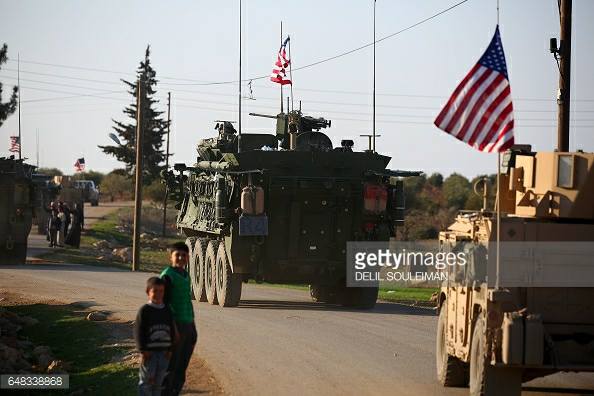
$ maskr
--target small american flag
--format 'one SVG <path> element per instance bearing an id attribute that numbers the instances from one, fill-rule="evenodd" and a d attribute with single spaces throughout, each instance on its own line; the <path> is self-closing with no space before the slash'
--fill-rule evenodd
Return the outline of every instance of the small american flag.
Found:
<path id="1" fill-rule="evenodd" d="M 85 167 L 85 159 L 83 158 L 79 158 L 74 165 L 76 172 L 80 172 L 84 171 Z"/>
<path id="2" fill-rule="evenodd" d="M 21 152 L 20 151 L 20 137 L 18 136 L 10 136 L 10 144 L 9 151 L 15 153 Z"/>
<path id="3" fill-rule="evenodd" d="M 513 108 L 505 58 L 498 25 L 495 33 L 487 49 L 478 62 L 471 70 L 457 87 L 434 122 L 436 126 L 451 135 L 480 151 L 487 152 L 503 152 L 514 144 L 514 125 Z"/>
<path id="4" fill-rule="evenodd" d="M 290 39 L 288 35 L 286 39 L 283 43 L 280 48 L 277 56 L 277 60 L 274 65 L 270 79 L 274 82 L 283 85 L 292 84 L 291 80 L 287 76 L 286 69 L 290 64 L 290 60 L 287 56 L 286 47 Z"/>

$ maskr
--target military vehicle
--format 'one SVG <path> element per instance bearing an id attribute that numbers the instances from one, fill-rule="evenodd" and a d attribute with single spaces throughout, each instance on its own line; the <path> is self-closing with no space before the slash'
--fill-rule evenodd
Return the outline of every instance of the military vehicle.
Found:
<path id="1" fill-rule="evenodd" d="M 217 137 L 202 140 L 197 146 L 198 158 L 193 166 L 178 164 L 165 176 L 171 197 L 178 202 L 177 227 L 186 235 L 191 254 L 189 268 L 195 299 L 225 306 L 235 306 L 240 302 L 242 283 L 252 279 L 261 282 L 309 284 L 312 298 L 316 301 L 341 303 L 348 306 L 371 308 L 376 304 L 378 288 L 346 288 L 346 242 L 353 240 L 387 241 L 395 233 L 395 225 L 403 220 L 403 204 L 402 177 L 416 175 L 421 173 L 385 169 L 391 158 L 372 151 L 354 152 L 352 140 L 343 140 L 340 147 L 334 147 L 329 137 L 320 130 L 331 126 L 331 121 L 304 115 L 298 110 L 267 117 L 277 120 L 276 134 L 238 134 L 231 122 L 221 121 L 216 124 Z"/>
<path id="2" fill-rule="evenodd" d="M 99 197 L 100 193 L 93 180 L 73 180 L 73 186 L 78 189 L 82 190 L 84 202 L 89 202 L 93 206 L 99 206 Z"/>
<path id="3" fill-rule="evenodd" d="M 32 222 L 35 205 L 35 186 L 32 180 L 32 174 L 35 167 L 24 163 L 23 160 L 11 158 L 0 158 L 0 264 L 25 264 L 26 258 L 28 236 L 32 227 Z"/>
<path id="4" fill-rule="evenodd" d="M 561 371 L 594 371 L 594 289 L 592 285 L 592 244 L 594 237 L 594 154 L 581 152 L 533 152 L 529 145 L 517 145 L 504 155 L 499 194 L 501 205 L 500 234 L 501 252 L 500 273 L 492 270 L 496 255 L 497 223 L 495 213 L 486 211 L 460 213 L 453 224 L 440 234 L 440 244 L 445 251 L 466 251 L 471 263 L 451 276 L 441 289 L 438 300 L 439 316 L 436 344 L 437 379 L 445 386 L 463 386 L 469 383 L 471 395 L 520 395 L 522 381 Z M 552 287 L 529 287 L 529 283 L 550 272 L 566 284 L 581 284 L 585 287 L 564 287 L 551 283 Z M 522 282 L 499 285 L 499 279 L 510 279 L 509 273 L 517 273 L 520 269 Z M 584 245 L 590 250 L 558 250 L 563 244 Z M 518 254 L 509 252 L 517 245 L 529 247 Z"/>
<path id="5" fill-rule="evenodd" d="M 55 176 L 53 180 L 53 184 L 58 187 L 58 193 L 55 199 L 68 205 L 70 209 L 74 208 L 75 204 L 78 205 L 79 209 L 81 210 L 81 214 L 84 220 L 84 205 L 85 199 L 84 194 L 84 190 L 76 187 L 75 183 L 70 176 Z"/>

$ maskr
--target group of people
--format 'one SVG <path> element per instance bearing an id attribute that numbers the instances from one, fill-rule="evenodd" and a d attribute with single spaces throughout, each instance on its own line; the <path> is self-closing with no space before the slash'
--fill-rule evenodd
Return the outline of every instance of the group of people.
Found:
<path id="1" fill-rule="evenodd" d="M 75 203 L 71 209 L 68 204 L 61 201 L 56 202 L 51 202 L 48 210 L 49 214 L 47 230 L 47 238 L 49 242 L 49 247 L 64 247 L 65 244 L 77 248 L 80 246 L 80 236 L 83 226 L 83 216 L 78 203 Z"/>
<path id="2" fill-rule="evenodd" d="M 139 394 L 155 396 L 161 395 L 172 396 L 178 395 L 181 391 L 185 382 L 185 374 L 197 340 L 197 332 L 194 320 L 194 313 L 191 298 L 190 278 L 186 269 L 189 256 L 189 250 L 186 244 L 181 241 L 170 246 L 168 250 L 170 265 L 161 272 L 160 277 L 152 277 L 148 279 L 146 287 L 148 302 L 139 309 L 134 328 L 134 336 L 137 348 L 141 355 L 141 363 L 139 373 Z"/>

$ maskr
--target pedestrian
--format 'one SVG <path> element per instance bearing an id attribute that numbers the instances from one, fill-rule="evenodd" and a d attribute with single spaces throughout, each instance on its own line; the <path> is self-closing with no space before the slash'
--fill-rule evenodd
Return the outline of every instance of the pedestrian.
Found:
<path id="1" fill-rule="evenodd" d="M 64 211 L 63 203 L 61 201 L 58 205 L 58 211 L 57 215 L 59 222 L 58 220 L 57 229 L 57 235 L 56 242 L 58 247 L 64 247 L 64 232 L 65 228 L 66 218 Z"/>
<path id="2" fill-rule="evenodd" d="M 181 391 L 185 382 L 186 371 L 197 340 L 197 333 L 194 321 L 194 314 L 190 292 L 190 278 L 185 268 L 188 262 L 189 250 L 186 244 L 182 242 L 178 242 L 169 246 L 168 251 L 171 265 L 164 269 L 161 274 L 161 278 L 165 281 L 165 301 L 171 309 L 175 322 L 178 337 L 173 349 L 167 377 L 165 381 L 165 395 L 177 396 Z"/>
<path id="3" fill-rule="evenodd" d="M 64 239 L 66 239 L 66 238 L 69 233 L 69 231 L 71 223 L 71 211 L 69 206 L 67 203 L 63 203 L 63 209 L 65 218 L 64 229 Z"/>
<path id="4" fill-rule="evenodd" d="M 138 312 L 134 326 L 134 336 L 137 348 L 141 355 L 141 363 L 139 371 L 139 396 L 160 396 L 163 389 L 163 382 L 168 369 L 175 332 L 175 327 L 171 310 L 164 302 L 165 283 L 161 278 L 154 276 L 147 280 L 146 291 L 149 300 L 147 304 L 143 305 Z"/>
<path id="5" fill-rule="evenodd" d="M 48 225 L 49 247 L 57 247 L 57 232 L 60 226 L 60 221 L 58 215 L 58 211 L 53 205 L 50 211 Z"/>
<path id="6" fill-rule="evenodd" d="M 80 211 L 79 206 L 76 202 L 73 208 L 70 212 L 71 221 L 69 229 L 66 238 L 65 243 L 75 248 L 80 248 L 80 240 L 82 228 L 82 217 Z"/>

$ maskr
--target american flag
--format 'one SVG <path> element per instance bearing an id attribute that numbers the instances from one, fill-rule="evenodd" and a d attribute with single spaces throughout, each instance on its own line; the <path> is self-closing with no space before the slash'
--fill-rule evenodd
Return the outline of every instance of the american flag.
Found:
<path id="1" fill-rule="evenodd" d="M 10 136 L 10 144 L 9 151 L 12 152 L 16 153 L 20 152 L 20 137 L 18 136 Z"/>
<path id="2" fill-rule="evenodd" d="M 80 172 L 84 171 L 85 167 L 85 159 L 83 158 L 79 158 L 74 165 L 76 172 Z"/>
<path id="3" fill-rule="evenodd" d="M 283 85 L 292 84 L 291 80 L 287 76 L 286 69 L 290 64 L 290 60 L 287 55 L 286 47 L 290 39 L 288 35 L 286 39 L 283 43 L 280 48 L 277 56 L 277 60 L 274 65 L 270 79 L 274 82 Z"/>
<path id="4" fill-rule="evenodd" d="M 511 93 L 504 53 L 498 25 L 495 33 L 487 49 L 478 62 L 471 70 L 457 87 L 434 122 L 437 127 L 478 150 L 485 152 L 503 152 L 514 144 L 514 120 Z"/>

